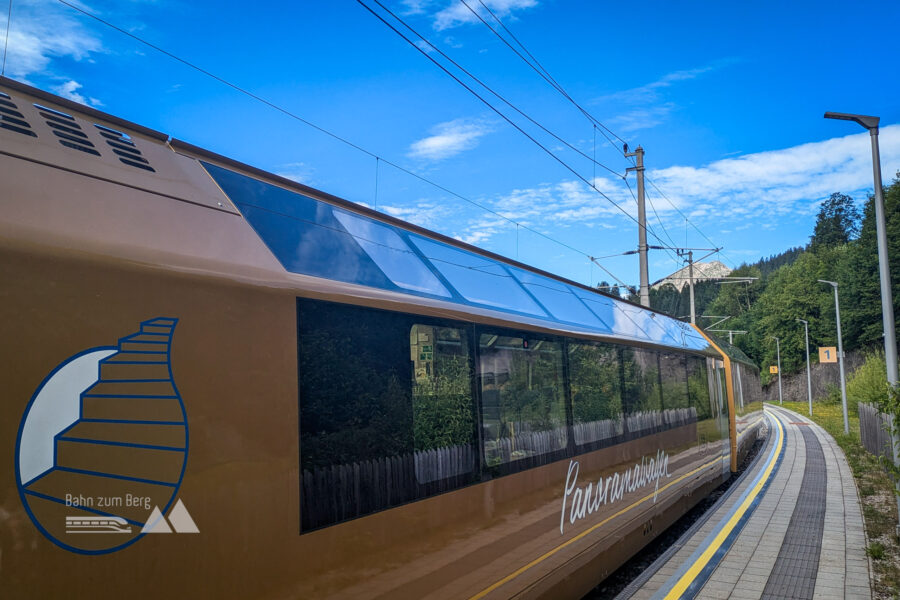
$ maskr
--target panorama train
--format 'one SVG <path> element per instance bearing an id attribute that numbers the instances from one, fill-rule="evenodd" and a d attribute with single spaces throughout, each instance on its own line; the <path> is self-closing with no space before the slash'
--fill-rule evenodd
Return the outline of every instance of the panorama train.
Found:
<path id="1" fill-rule="evenodd" d="M 728 477 L 763 426 L 758 370 L 739 351 L 680 321 L 187 144 L 176 139 L 4 78 L 0 82 L 0 329 L 3 391 L 0 407 L 0 595 L 4 598 L 576 598 L 583 595 Z"/>

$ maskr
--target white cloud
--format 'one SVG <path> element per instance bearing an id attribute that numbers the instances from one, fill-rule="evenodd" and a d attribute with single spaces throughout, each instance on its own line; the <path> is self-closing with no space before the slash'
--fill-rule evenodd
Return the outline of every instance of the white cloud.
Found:
<path id="1" fill-rule="evenodd" d="M 15 4 L 10 28 L 6 64 L 6 73 L 13 78 L 25 80 L 32 74 L 47 74 L 52 61 L 61 58 L 66 58 L 78 61 L 89 60 L 92 53 L 103 52 L 103 46 L 98 36 L 87 30 L 78 20 L 72 10 L 56 3 L 38 2 L 31 0 L 23 0 Z M 6 31 L 7 15 L 4 10 L 0 18 L 0 31 Z"/>
<path id="2" fill-rule="evenodd" d="M 685 222 L 673 205 L 704 230 L 714 222 L 722 236 L 753 228 L 769 230 L 783 226 L 785 219 L 814 216 L 820 202 L 836 191 L 850 194 L 861 200 L 872 185 L 871 153 L 868 134 L 864 132 L 834 139 L 716 161 L 703 166 L 677 166 L 648 172 L 648 177 L 662 189 L 672 204 L 663 199 L 651 184 L 646 190 L 652 205 L 647 207 L 649 227 L 665 240 L 657 215 L 670 232 L 681 231 Z M 599 194 L 579 180 L 565 180 L 514 190 L 496 197 L 477 200 L 500 215 L 484 214 L 456 224 L 454 237 L 473 244 L 485 244 L 495 236 L 514 231 L 516 226 L 509 219 L 558 239 L 565 237 L 564 230 L 575 227 L 608 230 L 634 227 L 634 222 Z M 882 127 L 880 138 L 883 171 L 888 182 L 900 168 L 900 124 Z M 437 205 L 421 203 L 414 208 L 390 209 L 389 213 L 404 218 L 416 214 L 417 223 L 446 230 L 454 213 Z M 619 180 L 597 177 L 595 186 L 625 210 L 632 217 L 636 217 L 636 205 L 631 193 Z M 651 233 L 650 244 L 659 243 Z"/>
<path id="3" fill-rule="evenodd" d="M 625 111 L 609 120 L 610 126 L 624 133 L 651 128 L 664 122 L 673 111 L 677 109 L 677 105 L 666 99 L 664 91 L 677 83 L 689 81 L 733 63 L 734 59 L 724 59 L 698 68 L 675 71 L 667 74 L 657 80 L 641 86 L 606 95 L 594 100 L 591 104 L 605 104 L 613 109 Z"/>
<path id="4" fill-rule="evenodd" d="M 469 221 L 457 238 L 472 244 L 481 243 L 504 231 L 510 231 L 516 227 L 513 221 L 529 228 L 548 233 L 576 225 L 592 228 L 612 229 L 616 226 L 611 222 L 616 215 L 623 216 L 621 211 L 595 191 L 578 180 L 567 180 L 552 184 L 544 184 L 530 188 L 516 189 L 505 195 L 484 203 L 501 215 L 487 215 Z M 598 178 L 595 185 L 630 214 L 636 212 L 635 207 L 627 204 L 631 197 L 623 186 L 610 180 Z"/>
<path id="5" fill-rule="evenodd" d="M 460 26 L 466 24 L 479 22 L 478 18 L 471 10 L 476 10 L 485 20 L 491 19 L 490 14 L 483 8 L 478 0 L 466 0 L 469 8 L 459 0 L 453 0 L 450 4 L 435 14 L 433 26 L 436 30 L 440 31 Z M 534 7 L 538 4 L 537 0 L 484 0 L 484 4 L 500 19 L 511 16 L 514 12 Z M 423 2 L 412 2 L 423 9 Z"/>
<path id="6" fill-rule="evenodd" d="M 295 182 L 308 185 L 312 178 L 313 168 L 302 162 L 294 162 L 280 165 L 275 172 L 276 175 L 289 179 Z"/>
<path id="7" fill-rule="evenodd" d="M 68 80 L 62 84 L 51 87 L 51 90 L 63 97 L 81 104 L 97 107 L 104 104 L 97 99 L 92 97 L 86 97 L 76 91 L 83 87 L 81 84 L 73 80 Z"/>
<path id="8" fill-rule="evenodd" d="M 436 52 L 434 48 L 430 43 L 423 40 L 418 40 L 414 43 L 419 49 L 429 54 Z"/>
<path id="9" fill-rule="evenodd" d="M 449 207 L 445 204 L 438 204 L 427 200 L 423 200 L 411 207 L 403 207 L 387 205 L 380 207 L 380 210 L 389 215 L 426 228 L 435 229 L 439 227 L 444 221 L 453 214 Z"/>
<path id="10" fill-rule="evenodd" d="M 616 116 L 610 120 L 611 125 L 617 130 L 623 133 L 631 133 L 639 130 L 652 128 L 665 122 L 668 117 L 677 107 L 674 103 L 668 102 L 657 104 L 631 110 Z"/>
<path id="11" fill-rule="evenodd" d="M 649 177 L 657 183 L 675 203 L 693 214 L 692 221 L 714 216 L 718 219 L 733 220 L 752 218 L 761 220 L 782 218 L 787 215 L 814 215 L 820 202 L 836 191 L 855 195 L 861 199 L 864 193 L 872 188 L 871 152 L 869 135 L 863 132 L 829 140 L 720 160 L 701 167 L 677 166 L 649 172 Z M 900 166 L 900 125 L 891 125 L 880 129 L 880 144 L 883 168 L 888 181 Z"/>
<path id="12" fill-rule="evenodd" d="M 431 0 L 404 0 L 400 3 L 404 6 L 403 15 L 417 15 L 424 14 L 429 6 L 432 2 Z"/>
<path id="13" fill-rule="evenodd" d="M 408 156 L 414 158 L 430 160 L 440 160 L 448 158 L 475 147 L 481 137 L 492 131 L 492 127 L 489 123 L 477 120 L 457 119 L 457 120 L 441 123 L 431 129 L 431 135 L 411 144 Z"/>
<path id="14" fill-rule="evenodd" d="M 596 101 L 611 101 L 622 102 L 631 104 L 652 102 L 659 99 L 661 89 L 671 87 L 673 83 L 692 80 L 704 74 L 714 70 L 727 63 L 727 61 L 722 61 L 709 65 L 693 69 L 682 70 L 669 73 L 657 80 L 638 87 L 620 91 L 597 98 Z"/>

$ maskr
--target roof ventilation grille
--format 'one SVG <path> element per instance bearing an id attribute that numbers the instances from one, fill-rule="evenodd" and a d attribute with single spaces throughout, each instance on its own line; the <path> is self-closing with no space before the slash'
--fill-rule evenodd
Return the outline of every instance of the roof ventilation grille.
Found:
<path id="1" fill-rule="evenodd" d="M 59 139 L 60 144 L 68 148 L 77 150 L 97 156 L 101 155 L 83 131 L 81 127 L 73 117 L 60 111 L 38 104 L 34 104 L 52 131 Z"/>
<path id="2" fill-rule="evenodd" d="M 0 92 L 0 128 L 5 129 L 33 137 L 37 137 L 37 134 L 32 130 L 30 125 L 25 119 L 23 114 L 18 111 L 18 107 L 12 101 L 11 97 L 4 93 Z"/>
<path id="3" fill-rule="evenodd" d="M 94 124 L 101 136 L 105 138 L 107 143 L 122 163 L 151 172 L 156 171 L 142 155 L 130 136 L 124 133 L 108 127 L 98 124 Z"/>

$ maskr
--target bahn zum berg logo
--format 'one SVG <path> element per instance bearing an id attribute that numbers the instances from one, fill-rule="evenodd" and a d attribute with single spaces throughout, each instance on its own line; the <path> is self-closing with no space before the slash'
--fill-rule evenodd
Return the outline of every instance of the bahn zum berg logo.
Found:
<path id="1" fill-rule="evenodd" d="M 36 527 L 55 544 L 70 551 L 87 554 L 102 554 L 122 549 L 150 533 L 198 533 L 196 525 L 178 494 L 185 469 L 189 439 L 185 408 L 172 376 L 170 350 L 178 318 L 157 317 L 141 323 L 138 331 L 119 339 L 117 345 L 89 348 L 61 362 L 37 388 L 27 406 L 18 431 L 15 461 L 17 484 L 22 502 Z"/>

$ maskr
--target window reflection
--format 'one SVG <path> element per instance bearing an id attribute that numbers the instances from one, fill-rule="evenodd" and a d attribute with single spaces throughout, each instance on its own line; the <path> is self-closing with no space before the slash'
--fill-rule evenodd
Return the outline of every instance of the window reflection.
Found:
<path id="1" fill-rule="evenodd" d="M 347 230 L 361 247 L 393 283 L 400 287 L 450 298 L 450 294 L 433 273 L 428 269 L 394 230 L 388 226 L 351 213 L 335 209 L 334 216 Z"/>
<path id="2" fill-rule="evenodd" d="M 659 411 L 662 407 L 660 392 L 660 384 L 659 359 L 658 352 L 624 347 L 620 350 L 623 364 L 624 402 L 626 412 L 631 413 L 654 411 Z"/>
<path id="3" fill-rule="evenodd" d="M 495 307 L 546 317 L 546 313 L 541 309 L 512 276 L 504 265 L 469 252 L 414 235 L 409 235 L 412 241 L 429 260 L 432 264 L 466 300 Z"/>
<path id="4" fill-rule="evenodd" d="M 305 532 L 471 484 L 478 465 L 478 448 L 475 438 L 470 339 L 464 324 L 453 328 L 450 323 L 407 314 L 298 298 L 298 353 L 301 487 L 301 529 Z"/>
<path id="5" fill-rule="evenodd" d="M 687 368 L 685 355 L 665 352 L 660 354 L 660 365 L 662 385 L 662 398 L 664 409 L 678 409 L 690 407 L 687 383 Z"/>
<path id="6" fill-rule="evenodd" d="M 474 428 L 471 378 L 471 365 L 468 338 L 464 329 L 415 324 L 410 328 L 410 355 L 413 365 L 412 397 L 414 446 L 416 453 L 416 477 L 421 484 L 457 475 L 472 470 L 474 461 L 473 446 Z"/>
<path id="7" fill-rule="evenodd" d="M 608 345 L 569 343 L 568 348 L 569 371 L 573 410 L 575 443 L 579 445 L 591 444 L 595 448 L 610 443 L 623 433 L 623 412 L 619 352 L 615 346 Z"/>
<path id="8" fill-rule="evenodd" d="M 483 413 L 482 421 L 485 461 L 488 467 L 530 459 L 538 463 L 556 451 L 566 449 L 568 441 L 564 398 L 562 352 L 561 345 L 554 341 L 505 335 L 499 333 L 481 333 L 479 340 L 480 354 L 479 371 Z"/>

